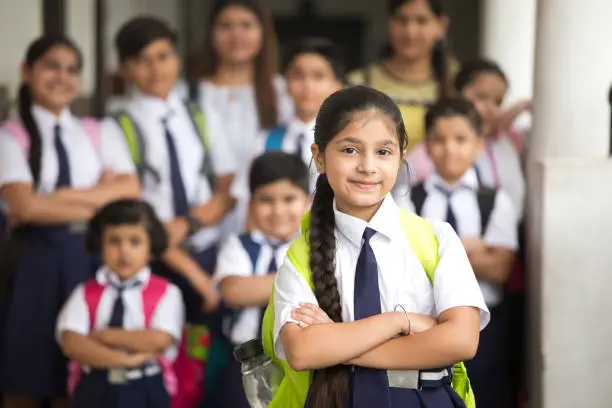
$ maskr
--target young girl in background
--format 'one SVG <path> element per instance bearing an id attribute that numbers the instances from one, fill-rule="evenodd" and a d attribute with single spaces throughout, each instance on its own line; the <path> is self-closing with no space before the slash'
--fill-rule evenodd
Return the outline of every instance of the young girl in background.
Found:
<path id="1" fill-rule="evenodd" d="M 313 154 L 319 173 L 309 222 L 302 236 L 293 243 L 276 279 L 273 295 L 274 325 L 264 325 L 264 343 L 273 342 L 273 353 L 295 370 L 315 370 L 306 403 L 307 407 L 465 407 L 464 402 L 450 386 L 449 366 L 474 356 L 478 343 L 479 330 L 488 324 L 489 315 L 461 242 L 449 226 L 443 222 L 426 221 L 399 209 L 389 192 L 396 180 L 404 155 L 407 137 L 399 109 L 387 95 L 367 87 L 353 87 L 336 92 L 325 101 L 316 120 Z M 414 242 L 431 244 L 438 261 L 432 286 Z M 300 406 L 295 398 L 291 404 L 283 404 L 283 398 L 291 399 L 292 387 L 287 386 L 278 398 L 278 407 Z M 409 334 L 398 339 L 397 334 Z"/>
<path id="2" fill-rule="evenodd" d="M 348 75 L 348 83 L 367 85 L 388 94 L 400 108 L 410 140 L 406 150 L 409 151 L 423 139 L 424 133 L 423 119 L 429 105 L 433 104 L 439 97 L 447 95 L 451 89 L 452 81 L 458 68 L 456 61 L 449 56 L 445 39 L 449 21 L 441 0 L 391 0 L 389 5 L 388 44 L 383 61 Z"/>
<path id="3" fill-rule="evenodd" d="M 161 256 L 168 246 L 168 235 L 149 204 L 135 200 L 122 200 L 110 204 L 101 210 L 91 221 L 86 241 L 89 250 L 100 255 L 104 265 L 96 271 L 96 276 L 77 287 L 64 306 L 57 321 L 57 336 L 64 353 L 74 361 L 80 371 L 72 371 L 71 384 L 77 385 L 70 406 L 74 408 L 170 408 L 169 384 L 163 381 L 172 375 L 170 362 L 175 359 L 184 321 L 184 308 L 180 292 L 177 287 L 162 278 L 152 275 L 149 266 L 150 261 Z"/>
<path id="4" fill-rule="evenodd" d="M 193 75 L 195 80 L 189 87 L 190 98 L 198 102 L 205 113 L 210 110 L 217 111 L 224 125 L 222 137 L 227 138 L 236 163 L 240 166 L 237 174 L 247 174 L 252 157 L 252 147 L 261 129 L 269 129 L 289 122 L 293 115 L 293 103 L 287 93 L 284 79 L 278 73 L 278 52 L 277 41 L 270 15 L 259 0 L 216 0 L 212 7 L 204 48 L 200 59 L 201 63 Z M 233 233 L 244 233 L 244 222 L 248 204 L 246 200 L 240 200 L 231 214 L 225 221 L 223 227 L 224 236 Z"/>
<path id="5" fill-rule="evenodd" d="M 92 275 L 90 259 L 86 253 L 83 239 L 84 225 L 98 208 L 115 199 L 139 195 L 138 182 L 126 147 L 120 139 L 103 137 L 104 129 L 95 128 L 95 123 L 80 121 L 70 113 L 69 106 L 78 96 L 82 63 L 81 53 L 67 38 L 46 36 L 34 41 L 27 50 L 22 69 L 23 79 L 19 94 L 19 121 L 5 123 L 0 130 L 0 193 L 13 227 L 2 249 L 2 274 L 4 289 L 9 295 L 3 299 L 3 311 L 7 319 L 2 332 L 1 366 L 0 385 L 4 395 L 4 408 L 21 408 L 38 407 L 42 399 L 54 399 L 54 406 L 60 406 L 66 394 L 66 360 L 53 340 L 55 321 L 61 306 L 76 285 Z"/>

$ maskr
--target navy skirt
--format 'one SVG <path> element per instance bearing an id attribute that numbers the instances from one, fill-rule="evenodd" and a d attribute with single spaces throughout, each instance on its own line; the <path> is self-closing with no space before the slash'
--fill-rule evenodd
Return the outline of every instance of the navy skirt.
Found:
<path id="1" fill-rule="evenodd" d="M 0 375 L 0 386 L 3 392 L 42 398 L 58 398 L 66 396 L 67 360 L 62 354 L 55 337 L 55 330 L 58 314 L 65 301 L 77 285 L 93 276 L 89 255 L 85 250 L 83 234 L 71 232 L 67 227 L 26 227 L 16 230 L 3 254 L 3 281 L 8 284 L 8 290 L 2 297 L 3 328 L 0 355 L 1 370 Z M 10 255 L 10 262 L 5 255 Z"/>
<path id="2" fill-rule="evenodd" d="M 80 381 L 70 404 L 70 408 L 170 408 L 170 397 L 164 386 L 162 375 L 146 376 L 136 380 L 132 380 L 123 385 L 115 385 L 107 383 L 107 370 L 97 370 L 88 374 L 84 374 Z"/>

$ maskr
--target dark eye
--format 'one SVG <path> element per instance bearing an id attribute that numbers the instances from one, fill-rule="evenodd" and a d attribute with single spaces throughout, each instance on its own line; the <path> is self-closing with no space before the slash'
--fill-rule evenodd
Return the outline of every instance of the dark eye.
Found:
<path id="1" fill-rule="evenodd" d="M 357 152 L 355 148 L 351 147 L 348 147 L 343 149 L 343 152 L 349 154 L 355 154 Z"/>
<path id="2" fill-rule="evenodd" d="M 130 240 L 130 244 L 133 246 L 138 246 L 142 243 L 142 239 L 139 237 L 132 237 Z"/>
<path id="3" fill-rule="evenodd" d="M 296 201 L 297 197 L 295 196 L 288 196 L 284 198 L 284 200 L 286 204 L 290 204 Z"/>
<path id="4" fill-rule="evenodd" d="M 390 150 L 386 149 L 382 149 L 378 151 L 378 154 L 385 156 L 390 155 L 393 153 Z"/>

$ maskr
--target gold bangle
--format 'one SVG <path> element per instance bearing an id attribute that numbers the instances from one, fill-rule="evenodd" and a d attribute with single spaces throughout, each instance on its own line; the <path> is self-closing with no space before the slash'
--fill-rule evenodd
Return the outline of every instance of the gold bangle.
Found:
<path id="1" fill-rule="evenodd" d="M 394 309 L 394 312 L 397 312 L 397 309 L 400 308 L 404 312 L 406 319 L 408 323 L 408 335 L 410 335 L 412 334 L 411 327 L 411 321 L 408 316 L 407 312 L 404 307 L 400 304 L 397 304 Z"/>

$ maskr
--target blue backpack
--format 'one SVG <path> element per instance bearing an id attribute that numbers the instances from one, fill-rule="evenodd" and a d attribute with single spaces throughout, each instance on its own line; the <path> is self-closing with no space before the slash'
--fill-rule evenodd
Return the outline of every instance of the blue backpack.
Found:
<path id="1" fill-rule="evenodd" d="M 276 127 L 271 129 L 268 134 L 266 138 L 265 148 L 264 152 L 274 151 L 278 151 L 282 150 L 282 146 L 283 142 L 287 129 L 288 128 L 284 126 L 279 126 L 281 127 Z"/>

